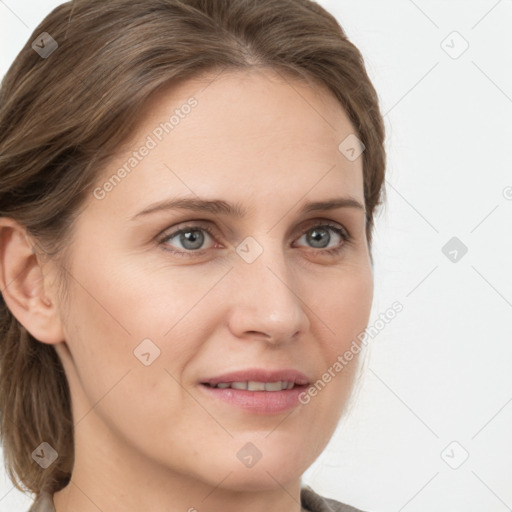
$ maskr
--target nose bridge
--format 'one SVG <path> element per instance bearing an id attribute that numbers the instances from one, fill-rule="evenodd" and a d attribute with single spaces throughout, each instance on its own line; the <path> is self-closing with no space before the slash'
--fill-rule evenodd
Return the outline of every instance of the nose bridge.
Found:
<path id="1" fill-rule="evenodd" d="M 299 331 L 304 331 L 307 327 L 308 318 L 304 310 L 304 304 L 298 296 L 298 284 L 294 276 L 282 244 L 278 239 L 266 233 L 248 237 L 238 245 L 237 250 L 239 258 L 235 266 L 236 279 L 240 285 L 233 304 L 232 327 L 240 337 L 247 331 L 265 333 L 275 341 L 283 341 L 295 335 Z"/>

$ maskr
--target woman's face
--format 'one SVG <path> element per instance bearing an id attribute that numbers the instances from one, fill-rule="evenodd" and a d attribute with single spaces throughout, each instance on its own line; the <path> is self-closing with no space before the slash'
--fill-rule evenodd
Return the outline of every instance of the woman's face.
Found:
<path id="1" fill-rule="evenodd" d="M 55 346 L 65 366 L 72 394 L 76 445 L 76 470 L 95 467 L 101 481 L 101 464 L 122 460 L 125 472 L 127 467 L 185 475 L 208 485 L 234 489 L 268 489 L 297 480 L 322 451 L 334 431 L 350 392 L 358 355 L 340 369 L 339 361 L 368 323 L 374 285 L 365 229 L 364 205 L 362 159 L 346 148 L 353 143 L 354 130 L 337 100 L 324 89 L 311 87 L 294 80 L 284 81 L 268 70 L 222 74 L 215 79 L 189 81 L 159 92 L 151 100 L 130 141 L 109 164 L 76 224 L 68 267 L 70 302 L 60 305 L 65 342 Z M 246 382 L 300 381 L 299 373 L 311 384 L 323 380 L 314 397 L 307 393 L 308 386 L 282 391 L 239 389 Z M 354 202 L 333 208 L 306 209 L 308 204 L 346 198 Z M 166 207 L 164 203 L 180 199 L 204 208 Z M 237 381 L 234 387 L 211 388 L 211 383 Z"/>

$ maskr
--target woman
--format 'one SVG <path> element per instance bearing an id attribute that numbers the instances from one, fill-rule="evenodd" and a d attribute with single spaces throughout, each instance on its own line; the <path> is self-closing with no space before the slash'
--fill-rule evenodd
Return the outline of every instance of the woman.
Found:
<path id="1" fill-rule="evenodd" d="M 381 201 L 385 167 L 384 130 L 377 97 L 360 54 L 331 15 L 310 0 L 78 0 L 59 5 L 36 30 L 7 73 L 0 94 L 0 286 L 2 291 L 0 391 L 1 427 L 6 468 L 18 489 L 36 494 L 32 511 L 229 511 L 358 511 L 354 507 L 320 496 L 300 482 L 302 474 L 322 452 L 339 422 L 357 375 L 359 349 L 344 357 L 368 322 L 373 293 L 371 246 L 374 212 Z"/>

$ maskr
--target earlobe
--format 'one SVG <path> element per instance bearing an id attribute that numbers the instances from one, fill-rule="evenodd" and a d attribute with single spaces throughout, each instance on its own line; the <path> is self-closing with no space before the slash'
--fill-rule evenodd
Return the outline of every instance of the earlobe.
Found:
<path id="1" fill-rule="evenodd" d="M 45 289 L 45 282 L 42 264 L 39 257 L 34 250 L 25 229 L 14 220 L 7 218 L 0 218 L 0 288 L 5 302 L 10 311 L 32 336 L 42 342 L 52 344 L 61 342 L 64 338 L 60 319 L 55 298 L 51 296 L 50 291 Z"/>

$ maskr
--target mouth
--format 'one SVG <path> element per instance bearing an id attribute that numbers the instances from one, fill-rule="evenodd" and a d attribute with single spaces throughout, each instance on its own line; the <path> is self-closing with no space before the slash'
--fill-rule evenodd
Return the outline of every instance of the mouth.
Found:
<path id="1" fill-rule="evenodd" d="M 300 405 L 299 395 L 309 387 L 309 380 L 303 373 L 293 370 L 286 370 L 270 371 L 266 369 L 251 369 L 231 373 L 208 379 L 200 383 L 200 387 L 207 396 L 219 402 L 223 402 L 233 407 L 255 414 L 278 414 L 289 410 Z"/>

